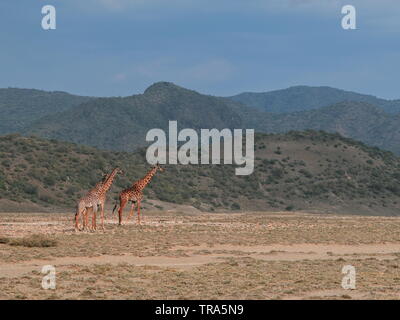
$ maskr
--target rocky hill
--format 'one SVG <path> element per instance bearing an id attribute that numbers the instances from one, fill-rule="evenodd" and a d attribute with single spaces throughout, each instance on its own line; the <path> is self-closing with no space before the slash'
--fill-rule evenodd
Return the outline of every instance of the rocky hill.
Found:
<path id="1" fill-rule="evenodd" d="M 265 210 L 301 210 L 327 212 L 384 215 L 400 215 L 400 159 L 392 154 L 334 134 L 312 131 L 281 134 L 257 134 L 256 139 L 255 173 L 248 176 L 235 176 L 233 165 L 165 165 L 165 172 L 157 174 L 146 190 L 147 198 L 188 205 L 208 211 Z M 129 185 L 136 179 L 144 175 L 150 166 L 146 164 L 144 149 L 135 153 L 102 151 L 94 148 L 56 141 L 16 135 L 9 135 L 0 137 L 0 210 L 5 211 L 49 210 L 54 207 L 72 210 L 76 200 L 99 180 L 103 174 L 115 166 L 121 167 L 126 173 L 117 178 L 108 198 L 113 199 L 121 189 Z"/>

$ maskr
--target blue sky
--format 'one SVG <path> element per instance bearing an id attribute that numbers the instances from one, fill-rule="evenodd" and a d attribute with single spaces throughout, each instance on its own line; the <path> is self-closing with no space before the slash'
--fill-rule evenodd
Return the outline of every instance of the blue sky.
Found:
<path id="1" fill-rule="evenodd" d="M 0 87 L 16 87 L 66 91 L 77 94 L 99 96 L 123 96 L 139 93 L 156 81 L 169 81 L 194 90 L 215 95 L 231 95 L 246 91 L 267 91 L 297 85 L 325 85 L 372 94 L 385 98 L 400 98 L 399 86 L 400 62 L 400 1 L 394 0 L 217 0 L 2 0 L 0 4 Z M 45 31 L 41 28 L 41 7 L 49 3 L 57 8 L 57 30 Z M 357 9 L 357 30 L 342 30 L 341 25 L 341 6 L 352 3 Z"/>

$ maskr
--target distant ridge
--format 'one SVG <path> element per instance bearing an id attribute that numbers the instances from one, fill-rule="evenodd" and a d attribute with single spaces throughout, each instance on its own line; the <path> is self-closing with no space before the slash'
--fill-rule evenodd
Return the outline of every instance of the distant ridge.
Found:
<path id="1" fill-rule="evenodd" d="M 168 120 L 177 120 L 179 128 L 192 128 L 196 130 L 203 128 L 245 128 L 245 123 L 241 113 L 247 112 L 247 107 L 239 105 L 227 99 L 214 97 L 198 93 L 167 82 L 158 82 L 146 89 L 144 93 L 121 98 L 104 98 L 94 99 L 58 114 L 48 116 L 38 120 L 21 132 L 25 134 L 38 136 L 89 145 L 104 149 L 131 151 L 146 144 L 145 137 L 148 130 L 155 128 L 168 129 Z"/>
<path id="2" fill-rule="evenodd" d="M 277 105 L 297 110 L 303 107 L 308 110 L 285 112 L 267 112 L 258 107 L 252 107 L 230 99 L 203 94 L 179 86 L 170 82 L 157 82 L 147 88 L 144 93 L 123 97 L 97 98 L 75 96 L 60 92 L 47 92 L 25 89 L 1 89 L 0 94 L 0 113 L 3 120 L 0 124 L 0 134 L 19 133 L 87 145 L 107 150 L 132 151 L 148 144 L 144 139 L 149 129 L 158 128 L 167 130 L 169 120 L 177 120 L 179 129 L 190 128 L 197 130 L 202 128 L 233 129 L 254 128 L 256 132 L 275 133 L 283 133 L 292 130 L 321 130 L 340 133 L 344 137 L 352 138 L 374 146 L 400 154 L 400 114 L 391 114 L 384 110 L 389 108 L 389 101 L 366 95 L 362 95 L 328 87 L 312 87 L 300 86 L 269 93 L 273 96 Z M 339 100 L 345 96 L 350 99 L 360 98 L 374 102 L 358 101 L 345 101 L 329 104 L 333 101 Z M 311 107 L 305 107 L 306 103 L 311 103 Z M 315 91 L 319 94 L 305 94 Z M 323 103 L 328 105 L 315 107 Z M 397 100 L 392 100 L 393 107 Z"/>
<path id="3" fill-rule="evenodd" d="M 228 99 L 201 94 L 195 91 L 186 89 L 169 82 L 158 82 L 146 89 L 144 93 L 123 98 L 104 98 L 94 99 L 61 113 L 48 116 L 38 120 L 25 130 L 24 134 L 30 134 L 88 145 L 103 149 L 130 151 L 147 144 L 145 138 L 147 131 L 153 128 L 167 129 L 169 120 L 177 120 L 180 129 L 185 128 L 192 128 L 197 130 L 203 128 L 254 128 L 257 132 L 276 133 L 283 133 L 292 130 L 322 130 L 330 132 L 337 132 L 346 137 L 353 138 L 373 146 L 377 146 L 400 154 L 400 115 L 392 116 L 377 106 L 364 102 L 343 102 L 311 110 L 288 113 L 269 113 L 237 103 Z"/>
<path id="4" fill-rule="evenodd" d="M 8 89 L 0 89 L 0 114 L 1 118 L 0 127 L 0 134 L 3 134 L 20 131 L 27 126 L 36 120 L 44 116 L 61 112 L 85 102 L 86 102 L 93 98 L 74 95 L 60 91 L 49 92 L 40 90 L 32 89 L 6 88 Z"/>
<path id="5" fill-rule="evenodd" d="M 349 101 L 364 102 L 375 105 L 382 108 L 386 113 L 400 113 L 400 100 L 385 100 L 371 95 L 361 94 L 325 86 L 316 87 L 310 86 L 295 86 L 284 89 L 258 93 L 252 92 L 245 92 L 228 98 L 232 100 L 249 106 L 254 107 L 264 111 L 276 113 L 285 113 L 315 109 L 334 104 Z"/>

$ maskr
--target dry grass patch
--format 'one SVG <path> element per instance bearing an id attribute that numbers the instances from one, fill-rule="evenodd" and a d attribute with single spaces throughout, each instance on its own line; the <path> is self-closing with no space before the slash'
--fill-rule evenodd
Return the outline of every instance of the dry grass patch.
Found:
<path id="1" fill-rule="evenodd" d="M 255 213 L 251 214 L 218 214 L 145 216 L 144 226 L 128 223 L 119 228 L 114 220 L 107 220 L 105 233 L 99 231 L 94 233 L 74 232 L 70 215 L 32 215 L 0 216 L 0 222 L 3 233 L 0 239 L 0 268 L 33 267 L 18 275 L 11 273 L 0 279 L 0 299 L 285 299 L 289 298 L 298 299 L 399 299 L 400 285 L 400 253 L 387 247 L 400 245 L 400 218 L 377 217 L 335 216 L 294 213 Z M 57 287 L 55 291 L 40 289 L 42 275 L 38 266 L 38 259 L 55 264 L 57 272 Z M 357 290 L 348 291 L 341 288 L 342 267 L 348 264 L 355 265 L 357 272 Z M 344 251 L 336 245 L 350 245 L 355 251 Z M 282 245 L 297 248 L 292 252 L 286 248 L 282 249 Z M 144 266 L 136 257 L 146 257 Z M 291 255 L 288 260 L 282 258 L 283 254 Z M 319 245 L 324 248 L 319 250 L 312 245 Z M 374 247 L 368 252 L 369 245 Z"/>
<path id="2" fill-rule="evenodd" d="M 4 237 L 0 237 L 0 244 L 6 244 L 10 242 L 10 238 Z"/>
<path id="3" fill-rule="evenodd" d="M 44 248 L 53 247 L 57 246 L 57 241 L 54 239 L 47 236 L 38 234 L 34 234 L 34 235 L 23 237 L 24 238 L 7 239 L 8 241 L 4 243 L 6 243 L 12 246 L 20 246 L 32 248 L 33 247 Z"/>
<path id="4" fill-rule="evenodd" d="M 214 299 L 318 299 L 399 299 L 400 281 L 398 268 L 399 260 L 387 260 L 379 261 L 374 259 L 362 260 L 347 259 L 343 261 L 327 260 L 299 261 L 265 261 L 247 257 L 233 257 L 217 263 L 212 263 L 196 267 L 190 270 L 181 270 L 170 267 L 144 266 L 135 266 L 127 264 L 111 265 L 93 265 L 87 266 L 71 265 L 57 272 L 57 288 L 53 291 L 40 289 L 41 275 L 36 273 L 17 279 L 0 279 L 0 285 L 4 288 L 0 298 L 20 299 L 22 294 L 28 299 L 46 299 L 51 296 L 61 299 Z M 357 290 L 342 290 L 341 285 L 342 275 L 341 270 L 344 264 L 354 265 L 357 271 Z"/>
<path id="5" fill-rule="evenodd" d="M 28 215 L 0 216 L 0 223 L 5 221 L 5 238 L 26 237 L 40 233 L 57 241 L 57 246 L 43 248 L 39 246 L 34 250 L 19 246 L 4 246 L 0 243 L 4 250 L 0 251 L 0 263 L 23 261 L 39 258 L 48 259 L 56 257 L 90 257 L 104 255 L 118 255 L 129 254 L 139 256 L 184 256 L 188 253 L 184 251 L 176 251 L 177 246 L 192 247 L 192 250 L 209 250 L 218 245 L 245 246 L 258 246 L 278 244 L 288 245 L 301 243 L 312 244 L 344 244 L 348 245 L 394 243 L 400 243 L 400 222 L 399 218 L 374 217 L 336 216 L 290 213 L 257 213 L 253 214 L 211 214 L 170 216 L 145 216 L 145 224 L 140 227 L 131 223 L 118 227 L 115 220 L 106 222 L 106 232 L 86 233 L 73 233 L 71 214 L 67 215 L 49 214 L 35 215 L 34 219 Z M 18 220 L 15 224 L 11 220 Z M 167 221 L 160 224 L 160 220 Z"/>

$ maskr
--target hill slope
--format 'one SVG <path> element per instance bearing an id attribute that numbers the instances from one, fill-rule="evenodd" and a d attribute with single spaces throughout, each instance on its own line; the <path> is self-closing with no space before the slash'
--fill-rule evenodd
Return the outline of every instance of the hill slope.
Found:
<path id="1" fill-rule="evenodd" d="M 0 112 L 1 116 L 0 129 L 0 134 L 13 133 L 21 130 L 32 123 L 34 121 L 44 116 L 61 112 L 90 100 L 92 98 L 73 95 L 63 92 L 48 92 L 39 90 L 29 89 L 7 88 L 9 89 L 0 89 Z"/>
<path id="2" fill-rule="evenodd" d="M 234 166 L 224 165 L 167 165 L 165 172 L 157 174 L 146 190 L 147 197 L 164 201 L 191 205 L 204 210 L 316 210 L 320 212 L 339 212 L 363 214 L 400 214 L 400 159 L 392 154 L 337 135 L 320 132 L 309 131 L 272 135 L 257 134 L 255 170 L 251 176 L 234 176 Z M 0 137 L 0 210 L 40 210 L 56 206 L 71 208 L 79 197 L 99 180 L 103 173 L 118 165 L 125 171 L 125 175 L 118 177 L 109 197 L 114 198 L 119 191 L 143 175 L 150 166 L 146 164 L 143 151 L 135 153 L 113 152 L 100 151 L 93 148 L 62 142 L 11 135 Z"/>
<path id="3" fill-rule="evenodd" d="M 233 102 L 227 99 L 205 95 L 179 87 L 171 83 L 161 82 L 151 86 L 143 94 L 120 98 L 103 98 L 95 99 L 64 112 L 42 118 L 34 123 L 30 128 L 23 130 L 24 134 L 33 135 L 89 145 L 103 149 L 125 151 L 132 151 L 138 147 L 147 145 L 145 138 L 147 131 L 153 128 L 167 129 L 169 120 L 177 120 L 180 128 L 192 128 L 196 129 L 205 128 L 253 128 L 259 132 L 275 133 L 286 132 L 290 130 L 302 130 L 309 129 L 340 133 L 344 136 L 356 139 L 400 154 L 400 115 L 389 115 L 377 107 L 361 102 L 345 102 L 314 110 L 281 114 L 268 113 Z"/>
<path id="4" fill-rule="evenodd" d="M 254 126 L 265 132 L 278 133 L 287 132 L 291 130 L 304 130 L 308 129 L 339 133 L 343 136 L 361 141 L 369 145 L 374 146 L 400 154 L 400 115 L 390 115 L 386 113 L 379 108 L 365 103 L 357 102 L 345 102 L 314 110 L 282 114 L 268 114 L 258 118 Z"/>
<path id="5" fill-rule="evenodd" d="M 234 101 L 242 103 L 245 105 L 257 108 L 264 111 L 276 113 L 285 113 L 315 109 L 347 101 L 364 102 L 378 106 L 388 113 L 400 113 L 400 100 L 389 100 L 381 99 L 371 95 L 366 95 L 324 86 L 319 87 L 303 86 L 295 86 L 290 88 L 261 93 L 247 92 L 236 95 L 228 98 Z"/>
<path id="6" fill-rule="evenodd" d="M 89 145 L 105 149 L 131 151 L 139 146 L 146 145 L 145 137 L 148 130 L 155 128 L 167 129 L 169 120 L 178 120 L 179 128 L 191 128 L 195 129 L 206 128 L 241 128 L 245 126 L 240 113 L 240 109 L 247 113 L 246 107 L 238 106 L 229 100 L 200 94 L 194 91 L 185 89 L 168 82 L 160 82 L 151 86 L 142 94 L 121 98 L 101 98 L 93 100 L 59 114 L 43 118 L 36 122 L 28 129 L 24 133 Z"/>

